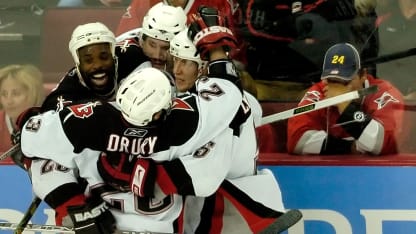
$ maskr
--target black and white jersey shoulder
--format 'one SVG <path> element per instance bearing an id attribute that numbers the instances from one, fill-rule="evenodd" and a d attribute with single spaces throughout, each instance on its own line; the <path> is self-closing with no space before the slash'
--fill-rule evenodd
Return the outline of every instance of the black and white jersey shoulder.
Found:
<path id="1" fill-rule="evenodd" d="M 73 68 L 69 71 L 68 71 L 58 84 L 56 88 L 52 90 L 50 94 L 47 96 L 42 104 L 42 113 L 51 110 L 61 110 L 64 106 L 71 105 L 84 102 L 100 98 L 97 96 L 89 89 L 80 83 L 79 77 L 77 71 L 76 73 L 76 68 Z"/>
<path id="2" fill-rule="evenodd" d="M 148 57 L 144 54 L 142 49 L 137 41 L 133 39 L 128 39 L 121 41 L 116 44 L 115 52 L 118 59 L 118 79 L 119 81 L 127 77 L 127 75 L 131 73 L 137 67 L 143 63 L 149 61 Z"/>

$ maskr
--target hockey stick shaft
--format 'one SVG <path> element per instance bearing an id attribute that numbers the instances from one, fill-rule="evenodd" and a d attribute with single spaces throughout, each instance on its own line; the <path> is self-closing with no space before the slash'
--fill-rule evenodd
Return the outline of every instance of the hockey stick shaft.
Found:
<path id="1" fill-rule="evenodd" d="M 63 226 L 45 225 L 35 224 L 27 224 L 24 230 L 24 231 L 41 232 L 59 233 L 64 234 L 74 234 L 75 232 L 73 228 L 71 228 Z M 169 234 L 167 233 L 154 232 L 146 231 L 123 231 L 119 230 L 115 232 L 118 234 Z M 18 224 L 14 223 L 12 223 L 0 222 L 0 230 L 14 230 L 17 228 Z"/>
<path id="2" fill-rule="evenodd" d="M 362 64 L 363 65 L 378 64 L 392 61 L 398 59 L 405 58 L 407 57 L 416 55 L 416 48 L 412 48 L 407 50 L 395 52 L 390 54 L 382 55 L 374 58 L 370 58 L 363 61 Z"/>
<path id="3" fill-rule="evenodd" d="M 353 100 L 375 92 L 378 90 L 377 86 L 371 86 L 363 89 L 350 92 L 326 99 L 309 104 L 301 106 L 281 112 L 270 115 L 263 117 L 261 125 L 267 124 L 290 118 L 295 116 L 324 108 L 338 104 L 347 101 Z"/>
<path id="4" fill-rule="evenodd" d="M 20 150 L 20 143 L 13 145 L 10 149 L 0 155 L 0 161 L 1 161 L 7 158 L 13 154 L 17 152 L 16 151 Z"/>
<path id="5" fill-rule="evenodd" d="M 15 231 L 14 230 L 14 234 L 21 234 L 30 220 L 33 216 L 42 201 L 39 197 L 35 196 L 30 205 L 28 209 L 21 220 L 18 224 Z"/>

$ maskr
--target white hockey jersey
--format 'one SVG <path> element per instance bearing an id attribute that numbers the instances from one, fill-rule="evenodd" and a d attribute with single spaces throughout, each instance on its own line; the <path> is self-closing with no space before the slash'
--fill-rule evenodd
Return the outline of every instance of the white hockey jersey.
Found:
<path id="1" fill-rule="evenodd" d="M 243 177 L 255 178 L 257 150 L 255 141 L 254 122 L 249 103 L 236 86 L 227 80 L 215 78 L 199 79 L 195 93 L 175 99 L 173 108 L 166 120 L 158 127 L 134 127 L 123 120 L 118 110 L 113 105 L 96 102 L 67 107 L 62 112 L 47 112 L 28 120 L 22 132 L 22 151 L 28 157 L 48 159 L 34 161 L 31 168 L 34 192 L 43 199 L 47 199 L 54 191 L 62 188 L 64 184 L 78 183 L 78 176 L 86 179 L 90 187 L 96 187 L 105 184 L 97 170 L 97 160 L 103 151 L 113 165 L 122 166 L 117 168 L 122 176 L 129 176 L 137 156 L 151 158 L 158 162 L 157 184 L 155 193 L 160 196 L 154 199 L 140 198 L 129 192 L 119 192 L 112 190 L 103 193 L 102 197 L 112 205 L 119 229 L 139 231 L 183 232 L 180 215 L 183 209 L 182 196 L 213 196 L 224 184 L 224 179 L 231 179 Z M 269 188 L 276 188 L 276 197 L 269 197 L 262 204 L 274 211 L 283 210 L 279 186 L 271 174 L 272 183 L 264 183 Z M 247 191 L 253 198 L 257 199 L 255 193 Z M 196 228 L 195 219 L 193 225 L 189 230 Z M 237 184 L 230 180 L 231 184 L 237 188 Z M 45 167 L 50 167 L 46 174 Z M 53 163 L 47 160 L 52 160 L 60 165 Z"/>

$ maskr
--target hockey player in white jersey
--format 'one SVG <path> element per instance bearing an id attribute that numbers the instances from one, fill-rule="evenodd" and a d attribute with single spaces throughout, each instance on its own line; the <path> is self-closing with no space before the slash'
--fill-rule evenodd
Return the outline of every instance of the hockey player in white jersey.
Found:
<path id="1" fill-rule="evenodd" d="M 161 192 L 168 194 L 172 191 L 179 194 L 194 195 L 209 195 L 213 193 L 209 188 L 217 188 L 221 186 L 218 191 L 229 191 L 228 183 L 223 183 L 217 178 L 226 176 L 228 172 L 211 175 L 220 182 L 213 183 L 208 189 L 204 185 L 192 184 L 192 176 L 207 178 L 205 174 L 200 174 L 199 170 L 204 164 L 196 164 L 199 159 L 211 161 L 213 157 L 202 157 L 220 150 L 221 155 L 232 155 L 233 149 L 228 139 L 234 139 L 233 135 L 239 134 L 240 125 L 250 118 L 250 111 L 247 105 L 241 105 L 243 100 L 241 93 L 231 82 L 214 78 L 199 80 L 198 93 L 182 99 L 176 99 L 171 110 L 169 106 L 169 101 L 157 99 L 156 103 L 166 103 L 149 112 L 135 112 L 128 108 L 130 112 L 123 112 L 124 119 L 117 114 L 118 110 L 109 104 L 94 103 L 69 107 L 58 113 L 49 112 L 31 119 L 26 123 L 22 136 L 22 149 L 27 156 L 47 158 L 59 163 L 34 161 L 31 166 L 34 189 L 36 193 L 56 210 L 63 220 L 70 219 L 79 233 L 111 233 L 112 215 L 106 211 L 106 203 L 98 202 L 89 203 L 75 197 L 63 202 L 52 198 L 50 191 L 62 194 L 73 187 L 62 184 L 64 177 L 71 183 L 76 184 L 78 175 L 70 170 L 78 167 L 80 176 L 89 180 L 93 193 L 99 194 L 111 204 L 112 212 L 116 219 L 118 228 L 123 229 L 182 232 L 181 226 L 172 227 L 180 221 L 176 207 L 182 206 L 176 195 L 169 195 L 161 199 L 148 199 L 146 195 L 158 195 L 151 180 L 156 181 L 156 188 L 162 188 Z M 99 186 L 104 184 L 94 172 L 84 169 L 89 167 L 94 168 L 97 154 L 102 151 L 106 151 L 101 156 L 98 164 L 101 174 L 107 179 L 114 177 L 110 184 L 115 186 L 106 191 L 109 186 Z M 233 70 L 223 69 L 231 65 L 226 61 L 210 63 L 213 73 L 226 70 L 229 77 L 233 77 Z M 187 157 L 174 158 L 180 153 L 191 149 L 178 147 L 189 141 L 193 146 L 200 144 L 199 148 L 193 149 Z M 199 102 L 211 102 L 220 96 L 220 101 L 204 114 L 197 112 L 204 109 Z M 128 89 L 119 89 L 120 94 L 127 94 L 124 98 L 118 99 L 120 106 L 133 100 L 127 93 Z M 131 192 L 121 193 L 119 197 L 110 197 L 117 194 L 114 187 L 125 189 L 129 187 L 135 191 L 136 197 Z M 229 103 L 229 112 L 238 114 L 227 114 L 217 111 L 219 104 Z M 98 210 L 103 211 L 84 219 L 75 219 L 81 214 Z M 204 127 L 212 132 L 197 131 L 201 121 L 213 124 Z M 158 125 L 153 125 L 158 108 L 162 117 L 166 116 L 166 121 L 156 121 Z M 276 219 L 281 213 L 271 210 L 267 210 L 270 219 Z M 61 180 L 45 175 L 52 171 L 62 174 Z M 159 79 L 158 84 L 165 98 L 169 88 L 162 85 Z M 173 145 L 173 154 L 163 154 L 164 150 Z M 142 180 L 137 176 L 137 172 L 144 172 L 147 176 Z M 46 149 L 38 146 L 45 145 L 45 140 L 57 145 L 48 145 Z M 153 68 L 152 77 L 162 77 Z M 171 174 L 171 179 L 162 184 L 160 178 L 169 178 Z M 154 157 L 150 155 L 158 150 L 163 152 Z M 186 124 L 175 122 L 175 118 L 184 120 Z M 144 95 L 147 104 L 152 94 Z M 139 154 L 141 159 L 150 157 L 154 160 L 137 160 Z M 136 173 L 130 178 L 132 164 Z M 139 76 L 146 73 L 139 72 L 131 77 Z M 133 80 L 128 86 L 140 83 Z M 151 221 L 162 222 L 157 225 Z M 86 135 L 78 135 L 82 131 Z M 126 160 L 134 160 L 126 164 Z M 139 81 L 146 82 L 142 77 Z M 161 131 L 167 128 L 171 131 Z M 182 137 L 176 137 L 179 132 Z"/>
<path id="2" fill-rule="evenodd" d="M 244 90 L 244 101 L 251 112 L 251 116 L 240 128 L 240 134 L 234 138 L 234 151 L 230 157 L 237 157 L 232 159 L 231 166 L 225 165 L 224 168 L 219 165 L 212 165 L 201 163 L 203 167 L 200 171 L 201 175 L 210 171 L 223 169 L 229 172 L 226 178 L 235 184 L 245 184 L 250 187 L 244 188 L 242 192 L 263 191 L 261 194 L 266 196 L 262 197 L 257 194 L 252 195 L 254 200 L 258 202 L 273 201 L 279 204 L 275 207 L 278 211 L 285 212 L 278 184 L 271 173 L 267 170 L 260 171 L 260 174 L 256 174 L 255 164 L 257 153 L 257 145 L 255 139 L 254 127 L 260 124 L 262 113 L 261 107 L 257 99 Z M 203 200 L 201 197 L 189 196 L 186 200 L 186 205 L 191 208 L 185 210 L 186 214 L 193 214 L 185 216 L 186 220 L 185 224 L 187 233 L 199 232 L 201 228 L 212 228 L 217 231 L 220 230 L 225 233 L 235 232 L 242 233 L 246 232 L 241 227 L 245 228 L 253 220 L 237 220 L 235 215 L 230 215 L 231 212 L 239 212 L 235 210 L 232 211 L 228 210 L 227 215 L 222 211 L 214 211 L 209 217 L 205 216 L 207 210 L 223 209 L 219 206 L 215 206 L 212 201 L 219 198 L 224 199 L 220 193 L 217 193 Z M 188 92 L 195 92 L 195 82 L 204 72 L 207 62 L 202 60 L 195 46 L 188 37 L 188 30 L 186 29 L 175 36 L 170 42 L 170 52 L 174 60 L 174 68 L 173 70 L 176 86 L 179 92 L 183 93 Z M 273 191 L 268 192 L 264 192 L 265 188 L 269 188 Z M 196 178 L 192 183 L 196 183 L 200 178 Z M 221 229 L 217 226 L 221 223 Z M 235 178 L 240 178 L 237 180 L 231 180 Z M 215 223 L 216 227 L 212 227 Z"/>
<path id="3" fill-rule="evenodd" d="M 202 95 L 208 102 L 197 102 L 199 114 L 198 128 L 190 139 L 184 144 L 173 145 L 167 150 L 153 154 L 150 161 L 146 158 L 138 158 L 133 175 L 128 182 L 135 194 L 141 196 L 145 194 L 150 196 L 171 194 L 192 195 L 185 200 L 190 201 L 190 209 L 185 209 L 185 216 L 190 233 L 199 232 L 216 232 L 227 233 L 231 231 L 240 232 L 258 232 L 274 221 L 276 230 L 281 231 L 286 229 L 300 219 L 301 215 L 299 211 L 291 211 L 280 222 L 275 222 L 282 213 L 272 211 L 284 211 L 280 191 L 277 183 L 270 171 L 265 170 L 256 175 L 257 146 L 255 141 L 254 118 L 250 106 L 250 102 L 260 108 L 258 103 L 252 96 L 248 102 L 244 94 L 240 107 L 233 117 L 230 123 L 219 110 L 221 105 L 230 103 L 230 110 L 234 102 L 222 102 L 220 96 L 228 92 L 222 92 L 220 87 L 211 88 L 218 84 L 209 82 L 217 78 L 211 74 L 220 74 L 237 83 L 235 71 L 223 50 L 223 46 L 232 46 L 233 40 L 227 32 L 215 34 L 211 32 L 204 35 L 203 29 L 206 20 L 216 23 L 221 20 L 212 9 L 202 8 L 200 12 L 205 19 L 199 18 L 200 42 L 200 54 L 207 52 L 210 60 L 208 78 L 201 78 L 190 92 L 190 96 Z M 147 109 L 147 105 L 135 105 L 135 100 L 141 100 L 142 93 L 126 82 L 121 90 L 124 90 L 126 97 L 122 96 L 117 100 L 120 104 L 123 114 L 128 115 L 132 124 L 142 123 L 143 113 Z M 175 66 L 179 63 L 186 63 L 187 57 L 201 65 L 201 61 L 197 59 L 195 48 L 192 44 L 186 44 L 189 40 L 180 33 L 175 38 L 171 50 L 176 57 Z M 213 153 L 206 153 L 217 149 L 222 144 L 229 144 L 224 141 L 210 141 L 212 130 L 217 131 L 224 128 L 231 131 L 232 135 L 231 152 Z M 241 208 L 239 215 L 230 216 L 230 210 L 218 210 L 224 208 L 226 203 L 221 204 L 209 202 L 215 199 L 227 199 L 233 203 L 232 209 L 243 207 L 251 212 L 244 213 Z M 119 174 L 118 170 L 107 166 L 105 170 L 101 169 L 101 175 L 111 182 L 111 176 Z M 200 215 L 206 214 L 209 209 L 212 213 L 206 217 L 191 215 L 187 215 L 186 211 L 194 211 L 201 207 Z M 146 174 L 156 175 L 156 185 L 153 189 L 153 183 L 146 183 L 146 178 L 155 178 Z M 108 165 L 107 156 L 100 159 L 101 164 Z M 202 204 L 200 199 L 192 198 L 210 196 Z M 255 211 L 261 210 L 254 202 L 260 202 L 264 213 Z M 237 197 L 250 197 L 244 202 L 238 201 Z M 128 81 L 132 84 L 141 82 L 133 78 Z M 181 125 L 184 130 L 191 121 Z M 190 32 L 198 37 L 198 32 Z M 253 183 L 263 188 L 253 187 Z M 271 189 L 264 194 L 265 188 Z M 261 111 L 256 117 L 261 117 Z M 181 62 L 178 58 L 186 59 Z M 169 162 L 163 161 L 170 158 Z M 254 203 L 247 202 L 248 199 Z"/>

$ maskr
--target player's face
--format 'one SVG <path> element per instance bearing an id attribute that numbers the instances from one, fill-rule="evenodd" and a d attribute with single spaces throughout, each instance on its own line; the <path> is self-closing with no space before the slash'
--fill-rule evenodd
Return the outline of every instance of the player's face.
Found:
<path id="1" fill-rule="evenodd" d="M 115 67 L 114 60 L 112 56 L 110 45 L 107 43 L 100 43 L 83 47 L 78 50 L 78 52 L 80 63 L 79 68 L 82 76 L 84 80 L 88 87 L 99 93 L 107 93 L 112 89 L 114 85 L 115 71 Z"/>
<path id="2" fill-rule="evenodd" d="M 176 87 L 179 92 L 185 92 L 194 86 L 196 79 L 197 81 L 198 75 L 198 66 L 196 62 L 189 60 L 179 58 L 174 56 L 173 59 L 173 75 L 174 73 Z"/>
<path id="3" fill-rule="evenodd" d="M 25 87 L 15 79 L 10 76 L 2 81 L 0 85 L 0 102 L 4 110 L 11 118 L 15 120 L 19 114 L 29 107 L 33 105 L 33 101 L 29 100 L 28 89 L 29 88 Z"/>
<path id="4" fill-rule="evenodd" d="M 169 42 L 164 41 L 156 39 L 149 37 L 145 37 L 141 44 L 144 54 L 148 57 L 149 57 L 151 63 L 153 67 L 164 70 L 166 69 L 166 65 L 168 61 L 171 57 L 169 53 L 169 49 L 170 45 Z"/>

